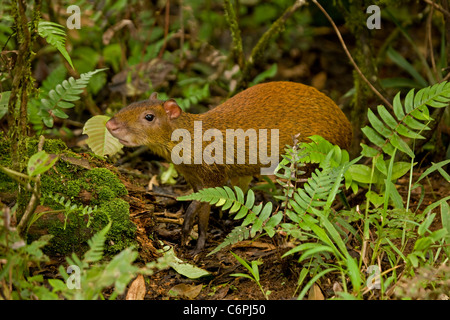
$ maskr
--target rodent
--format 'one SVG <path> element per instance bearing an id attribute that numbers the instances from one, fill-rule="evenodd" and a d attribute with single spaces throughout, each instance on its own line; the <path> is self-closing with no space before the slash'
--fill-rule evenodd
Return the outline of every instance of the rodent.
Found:
<path id="1" fill-rule="evenodd" d="M 292 145 L 294 136 L 300 133 L 299 141 L 306 141 L 308 136 L 319 135 L 342 148 L 348 149 L 352 139 L 351 125 L 343 112 L 329 97 L 312 87 L 297 83 L 280 81 L 255 85 L 237 94 L 218 106 L 202 114 L 194 114 L 183 112 L 174 99 L 163 101 L 157 99 L 157 93 L 153 93 L 148 100 L 133 103 L 121 110 L 107 122 L 106 126 L 110 133 L 126 146 L 135 146 L 146 145 L 152 151 L 168 161 L 172 160 L 171 153 L 181 140 L 172 141 L 172 133 L 177 129 L 186 129 L 192 139 L 194 136 L 194 121 L 201 121 L 202 133 L 211 128 L 219 130 L 225 137 L 228 129 L 256 129 L 279 129 L 279 144 L 277 159 L 284 150 L 285 145 Z M 204 158 L 200 165 L 194 163 L 194 147 L 191 148 L 191 164 L 182 163 L 174 165 L 178 172 L 182 174 L 195 191 L 203 188 L 221 186 L 225 185 L 229 179 L 258 174 L 260 169 L 265 166 L 260 161 L 249 163 L 249 138 L 246 138 L 245 150 L 246 154 L 245 163 L 238 163 L 238 152 L 244 151 L 236 142 L 228 163 L 225 158 L 226 145 L 223 146 L 224 160 L 222 164 L 207 164 Z M 194 253 L 202 251 L 205 246 L 210 209 L 210 204 L 193 201 L 186 211 L 182 234 L 183 243 L 187 240 L 197 214 L 199 218 L 199 235 Z M 268 149 L 272 150 L 271 139 L 269 134 L 267 140 Z M 212 142 L 202 141 L 202 150 Z M 219 143 L 226 143 L 225 138 L 223 139 Z M 216 150 L 210 154 L 215 156 Z M 256 139 L 260 140 L 261 135 Z"/>

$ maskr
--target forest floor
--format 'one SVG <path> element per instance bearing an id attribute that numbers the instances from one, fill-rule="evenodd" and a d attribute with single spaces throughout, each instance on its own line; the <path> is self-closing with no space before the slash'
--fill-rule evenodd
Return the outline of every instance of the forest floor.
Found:
<path id="1" fill-rule="evenodd" d="M 259 260 L 260 283 L 264 291 L 271 291 L 267 298 L 276 300 L 295 299 L 299 292 L 297 283 L 302 266 L 297 260 L 299 256 L 280 257 L 295 245 L 281 236 L 269 237 L 263 236 L 252 241 L 243 241 L 209 256 L 206 255 L 220 244 L 231 230 L 241 223 L 231 218 L 215 209 L 211 215 L 206 248 L 201 254 L 193 257 L 189 254 L 195 244 L 195 239 L 186 247 L 180 246 L 182 214 L 189 203 L 175 201 L 174 197 L 190 192 L 185 184 L 163 187 L 151 185 L 152 191 L 148 191 L 149 183 L 148 179 L 133 178 L 132 184 L 128 178 L 123 181 L 129 192 L 127 200 L 130 204 L 130 216 L 138 228 L 138 240 L 141 247 L 139 251 L 143 262 L 154 259 L 155 248 L 161 248 L 160 241 L 173 247 L 177 256 L 187 262 L 210 272 L 211 276 L 194 280 L 188 279 L 170 268 L 158 272 L 147 279 L 145 299 L 196 299 L 201 300 L 240 299 L 264 299 L 263 293 L 255 282 L 243 277 L 231 276 L 235 273 L 249 273 L 232 255 L 231 251 L 248 261 Z M 424 183 L 425 196 L 421 205 L 422 210 L 428 205 L 439 199 L 449 195 L 448 185 L 440 175 L 432 175 L 427 183 Z M 341 277 L 339 273 L 329 273 L 320 280 L 314 290 L 309 293 L 309 299 L 328 299 L 333 297 Z M 399 193 L 403 196 L 407 195 L 408 181 L 405 177 L 398 181 Z M 348 250 L 354 257 L 359 258 L 358 242 L 354 241 L 348 244 Z M 411 199 L 411 208 L 415 208 L 420 198 L 420 190 L 414 190 Z M 353 207 L 365 200 L 362 194 L 352 198 L 350 205 Z M 375 290 L 367 293 L 366 298 L 376 299 L 378 293 Z M 263 201 L 267 195 L 261 192 L 256 195 Z M 436 224 L 430 228 L 434 230 L 443 227 Z M 389 264 L 387 259 L 382 262 L 388 270 Z M 414 179 L 418 178 L 421 172 L 414 173 Z M 355 228 L 362 227 L 354 224 Z"/>

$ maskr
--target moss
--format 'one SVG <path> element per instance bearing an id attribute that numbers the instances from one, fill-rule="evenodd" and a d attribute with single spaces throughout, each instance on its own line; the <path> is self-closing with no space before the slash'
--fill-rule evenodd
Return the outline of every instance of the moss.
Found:
<path id="1" fill-rule="evenodd" d="M 82 188 L 82 184 L 79 178 L 76 180 L 69 180 L 66 185 L 66 195 L 71 198 L 78 196 L 80 193 Z"/>
<path id="2" fill-rule="evenodd" d="M 43 148 L 47 153 L 62 155 L 54 167 L 41 175 L 41 202 L 36 212 L 47 212 L 38 219 L 31 227 L 28 234 L 28 240 L 34 240 L 45 234 L 54 235 L 49 244 L 45 249 L 46 253 L 53 255 L 58 254 L 66 255 L 75 252 L 81 254 L 88 248 L 87 241 L 95 233 L 102 229 L 111 219 L 113 223 L 107 235 L 107 241 L 105 247 L 106 254 L 114 254 L 127 247 L 137 245 L 135 238 L 136 227 L 129 219 L 129 204 L 120 198 L 128 193 L 125 187 L 117 176 L 106 168 L 95 168 L 88 170 L 83 163 L 88 161 L 91 165 L 104 166 L 106 162 L 84 155 L 76 154 L 69 150 L 63 141 L 56 139 L 46 139 Z M 22 192 L 22 196 L 18 200 L 16 195 L 7 195 L 17 190 L 17 183 L 0 171 L 0 192 L 3 193 L 3 198 L 15 198 L 21 207 L 26 208 L 31 194 Z M 11 168 L 10 145 L 8 139 L 0 139 L 0 165 Z M 64 203 L 68 201 L 77 208 L 69 213 L 67 220 L 64 212 L 51 212 L 64 209 L 64 206 L 48 196 L 51 194 L 63 197 Z M 27 140 L 28 158 L 37 152 L 38 139 L 32 138 Z M 86 205 L 93 208 L 97 205 L 99 209 L 90 214 L 90 225 L 88 226 L 89 217 L 81 212 Z M 73 158 L 82 159 L 79 166 Z M 4 136 L 0 132 L 0 137 Z M 24 159 L 26 164 L 28 159 Z"/>
<path id="3" fill-rule="evenodd" d="M 45 252 L 56 254 L 67 255 L 73 252 L 83 252 L 88 249 L 87 241 L 93 234 L 93 230 L 87 227 L 87 220 L 85 216 L 80 215 L 81 210 L 78 210 L 71 213 L 67 219 L 67 223 L 65 225 L 65 217 L 64 213 L 51 213 L 38 220 L 35 224 L 34 228 L 38 230 L 44 230 L 53 236 L 49 243 L 45 248 Z M 40 236 L 40 233 L 29 233 L 28 241 L 31 241 Z M 63 206 L 54 205 L 54 209 L 61 208 Z"/>
<path id="4" fill-rule="evenodd" d="M 98 200 L 101 201 L 109 201 L 115 198 L 115 194 L 113 190 L 106 186 L 103 186 L 98 188 Z"/>
<path id="5" fill-rule="evenodd" d="M 43 229 L 54 236 L 50 243 L 48 254 L 66 254 L 74 251 L 81 254 L 87 247 L 87 241 L 96 232 L 102 229 L 108 222 L 110 218 L 113 222 L 110 230 L 107 235 L 106 253 L 113 254 L 131 245 L 136 245 L 135 236 L 136 227 L 129 219 L 129 204 L 118 197 L 128 194 L 125 187 L 117 176 L 106 168 L 94 168 L 90 170 L 72 163 L 61 158 L 56 164 L 55 168 L 47 172 L 41 176 L 41 189 L 43 195 L 55 194 L 59 197 L 64 196 L 64 202 L 69 200 L 80 209 L 70 213 L 64 230 L 65 214 L 60 213 L 52 218 L 39 222 L 42 218 L 35 222 L 39 229 Z M 56 210 L 65 209 L 63 206 L 48 196 L 42 198 L 42 204 L 47 207 L 46 210 Z M 90 214 L 91 225 L 87 226 L 89 216 L 81 215 L 85 205 L 94 208 L 97 204 L 98 210 Z"/>
<path id="6" fill-rule="evenodd" d="M 43 148 L 43 150 L 50 154 L 60 154 L 66 151 L 67 151 L 67 147 L 65 143 L 62 140 L 58 139 L 46 139 Z"/>
<path id="7" fill-rule="evenodd" d="M 8 166 L 9 167 L 11 163 L 10 152 L 10 143 L 9 139 L 7 139 L 3 133 L 4 132 L 0 132 L 0 142 L 1 140 L 0 147 L 0 156 L 1 154 L 0 160 L 0 164 L 4 166 Z"/>
<path id="8" fill-rule="evenodd" d="M 10 155 L 10 144 L 9 140 L 4 136 L 3 132 L 0 132 L 0 166 L 10 168 L 12 167 Z M 0 171 L 0 193 L 11 193 L 17 190 L 17 183 L 11 179 L 8 175 Z"/>
<path id="9" fill-rule="evenodd" d="M 105 197 L 109 200 L 113 198 L 123 196 L 128 194 L 127 190 L 121 182 L 119 178 L 106 168 L 96 168 L 86 172 L 85 177 L 91 186 L 90 190 L 94 191 L 100 201 L 100 194 Z M 105 191 L 105 187 L 109 188 L 110 192 L 109 191 Z"/>
<path id="10" fill-rule="evenodd" d="M 129 219 L 129 204 L 125 201 L 119 198 L 116 198 L 112 200 L 105 202 L 100 206 L 93 223 L 93 228 L 95 232 L 100 230 L 109 222 L 109 218 L 113 222 L 111 228 L 106 237 L 107 241 L 106 240 L 105 252 L 109 254 L 114 254 L 130 246 L 137 246 L 137 243 L 135 239 L 136 227 Z"/>
<path id="11" fill-rule="evenodd" d="M 66 145 L 62 140 L 58 139 L 46 139 L 43 146 L 43 150 L 50 154 L 60 154 L 67 151 L 68 149 Z M 30 157 L 38 151 L 38 139 L 34 138 L 30 138 L 32 139 L 28 139 L 27 143 L 28 157 Z"/>

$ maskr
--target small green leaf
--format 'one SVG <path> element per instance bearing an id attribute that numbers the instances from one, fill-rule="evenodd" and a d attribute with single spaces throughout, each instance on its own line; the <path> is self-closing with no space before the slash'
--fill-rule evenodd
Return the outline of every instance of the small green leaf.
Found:
<path id="1" fill-rule="evenodd" d="M 355 164 L 351 166 L 350 166 L 348 170 L 352 178 L 352 180 L 363 183 L 377 183 L 377 180 L 374 171 L 374 178 L 373 176 L 371 181 L 371 178 L 372 172 L 371 168 L 365 165 L 361 164 Z"/>
<path id="2" fill-rule="evenodd" d="M 391 142 L 394 147 L 405 153 L 412 158 L 416 157 L 415 156 L 414 153 L 405 141 L 396 134 L 394 134 L 391 138 Z"/>
<path id="3" fill-rule="evenodd" d="M 394 112 L 398 120 L 404 119 L 405 115 L 403 111 L 403 107 L 401 101 L 401 95 L 399 91 L 394 98 L 393 103 Z"/>
<path id="4" fill-rule="evenodd" d="M 64 112 L 60 109 L 55 108 L 55 109 L 52 110 L 53 115 L 59 118 L 63 119 L 67 119 L 69 116 Z"/>
<path id="5" fill-rule="evenodd" d="M 27 171 L 28 175 L 32 177 L 43 173 L 50 169 L 56 162 L 59 158 L 57 155 L 50 155 L 45 152 L 45 151 L 41 151 L 31 156 L 28 162 Z"/>
<path id="6" fill-rule="evenodd" d="M 242 206 L 239 211 L 234 218 L 236 220 L 238 220 L 242 218 L 247 214 L 249 209 L 245 206 Z"/>
<path id="7" fill-rule="evenodd" d="M 8 104 L 10 96 L 11 91 L 0 92 L 0 118 L 1 120 L 8 111 Z"/>
<path id="8" fill-rule="evenodd" d="M 362 149 L 361 153 L 363 156 L 371 158 L 371 157 L 375 157 L 379 152 L 379 151 L 371 147 L 366 145 L 366 144 L 361 143 L 360 146 L 361 144 Z"/>
<path id="9" fill-rule="evenodd" d="M 244 202 L 244 194 L 242 190 L 242 189 L 237 186 L 234 186 L 235 192 L 236 190 L 237 200 L 238 202 L 243 204 Z"/>
<path id="10" fill-rule="evenodd" d="M 375 115 L 371 109 L 369 109 L 367 114 L 368 116 L 369 121 L 374 129 L 380 134 L 385 137 L 388 138 L 392 135 L 392 130 L 386 128 L 382 121 L 380 121 L 376 115 Z"/>
<path id="11" fill-rule="evenodd" d="M 378 113 L 385 123 L 392 129 L 396 129 L 397 125 L 397 122 L 394 118 L 385 107 L 386 106 L 380 105 L 378 105 L 377 109 Z"/>
<path id="12" fill-rule="evenodd" d="M 171 267 L 180 274 L 187 277 L 191 279 L 196 279 L 205 276 L 209 276 L 210 274 L 209 272 L 203 269 L 199 268 L 194 265 L 185 262 L 178 258 L 175 253 L 172 246 L 169 250 L 164 250 L 164 255 L 169 261 L 169 266 Z"/>
<path id="13" fill-rule="evenodd" d="M 253 191 L 251 190 L 253 189 L 249 189 L 247 193 L 247 201 L 246 199 L 245 207 L 250 208 L 252 208 L 255 200 L 255 196 Z"/>
<path id="14" fill-rule="evenodd" d="M 106 123 L 110 118 L 107 116 L 102 115 L 98 115 L 89 119 L 85 124 L 83 130 L 83 134 L 86 134 L 90 137 L 85 141 L 95 154 L 102 156 L 108 155 L 112 155 L 118 152 L 123 146 L 119 141 L 119 140 L 112 136 L 106 128 Z"/>

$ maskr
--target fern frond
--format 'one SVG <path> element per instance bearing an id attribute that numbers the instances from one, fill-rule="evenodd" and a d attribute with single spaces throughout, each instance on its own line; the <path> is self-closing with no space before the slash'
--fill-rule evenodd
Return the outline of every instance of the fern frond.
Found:
<path id="1" fill-rule="evenodd" d="M 65 217 L 64 230 L 66 227 L 66 225 L 69 214 L 75 211 L 81 211 L 80 215 L 87 215 L 88 217 L 87 227 L 90 226 L 92 214 L 97 211 L 97 204 L 93 207 L 79 205 L 72 203 L 70 199 L 67 199 L 63 196 L 56 194 L 51 193 L 45 196 L 49 198 L 62 205 L 65 209 L 64 213 Z M 40 216 L 47 212 L 43 212 L 34 216 L 30 224 L 35 222 Z"/>
<path id="2" fill-rule="evenodd" d="M 70 57 L 65 47 L 66 34 L 63 26 L 57 23 L 48 21 L 40 20 L 38 26 L 38 31 L 39 35 L 45 39 L 48 43 L 54 47 L 60 52 L 70 65 L 74 69 L 75 69 L 72 62 Z"/>
<path id="3" fill-rule="evenodd" d="M 235 191 L 225 185 L 225 187 L 207 188 L 200 190 L 195 193 L 177 198 L 177 200 L 185 201 L 188 200 L 194 200 L 211 204 L 220 207 L 224 210 L 229 210 L 230 213 L 237 213 L 234 218 L 236 220 L 246 217 L 245 218 L 241 225 L 242 229 L 251 224 L 252 226 L 249 230 L 250 236 L 254 237 L 259 232 L 263 231 L 264 229 L 271 238 L 275 234 L 274 227 L 278 225 L 281 220 L 283 215 L 282 212 L 278 212 L 272 215 L 272 202 L 267 202 L 263 207 L 262 203 L 255 205 L 255 197 L 254 193 L 250 188 L 245 199 L 243 191 L 237 186 L 234 187 Z M 227 241 L 228 244 L 235 243 L 234 240 L 239 241 L 238 237 L 233 237 Z"/>
<path id="4" fill-rule="evenodd" d="M 178 197 L 177 200 L 182 201 L 197 200 L 195 201 L 205 202 L 218 207 L 222 207 L 223 210 L 227 210 L 230 209 L 229 212 L 232 213 L 239 211 L 235 219 L 239 219 L 245 215 L 249 209 L 253 207 L 254 201 L 254 194 L 251 188 L 248 192 L 247 198 L 247 202 L 244 204 L 244 196 L 243 191 L 239 187 L 235 186 L 236 194 L 234 192 L 229 186 L 223 186 L 225 187 L 208 188 L 202 189 L 195 193 L 189 195 Z"/>
<path id="5" fill-rule="evenodd" d="M 95 234 L 92 238 L 88 240 L 89 250 L 85 253 L 84 257 L 83 262 L 87 263 L 91 263 L 96 262 L 101 260 L 103 256 L 104 244 L 106 240 L 106 235 L 110 229 L 112 222 L 111 224 L 111 220 L 104 228 Z"/>
<path id="6" fill-rule="evenodd" d="M 450 99 L 450 82 L 443 82 L 420 90 L 415 94 L 413 88 L 405 97 L 404 104 L 401 103 L 400 92 L 396 95 L 393 101 L 394 116 L 388 112 L 385 107 L 381 105 L 377 107 L 378 117 L 370 108 L 367 115 L 371 126 L 367 126 L 361 129 L 369 140 L 387 154 L 391 156 L 396 148 L 414 159 L 414 153 L 404 138 L 417 139 L 425 139 L 420 133 L 425 130 L 430 130 L 428 123 L 433 120 L 430 116 L 428 106 L 435 108 L 442 108 L 448 106 Z M 373 148 L 363 145 L 363 151 L 366 156 L 372 156 L 381 152 L 375 151 Z"/>
<path id="7" fill-rule="evenodd" d="M 290 207 L 295 210 L 295 214 L 299 217 L 303 216 L 307 213 L 318 215 L 326 208 L 329 208 L 335 197 L 343 177 L 344 169 L 346 169 L 342 166 L 337 168 L 328 167 L 321 170 L 317 169 L 313 172 L 311 176 L 302 188 L 297 189 L 289 200 Z M 292 211 L 290 215 L 290 218 L 295 221 L 299 220 L 296 218 L 292 219 Z"/>
<path id="8" fill-rule="evenodd" d="M 349 155 L 347 151 L 342 149 L 338 146 L 333 144 L 322 137 L 317 135 L 315 135 L 308 138 L 312 141 L 310 142 L 304 142 L 300 144 L 300 147 L 305 149 L 302 152 L 303 155 L 301 161 L 303 163 L 316 163 L 321 164 L 321 167 L 326 167 L 330 165 L 333 167 L 336 167 L 340 165 L 349 161 Z M 330 153 L 331 149 L 335 151 L 331 155 Z"/>
<path id="9" fill-rule="evenodd" d="M 225 240 L 209 253 L 206 255 L 208 256 L 213 254 L 228 246 L 250 238 L 250 228 L 242 226 L 237 226 L 239 227 L 235 227 L 226 237 Z"/>
<path id="10" fill-rule="evenodd" d="M 81 74 L 79 79 L 75 79 L 71 77 L 67 80 L 63 80 L 62 84 L 58 84 L 55 89 L 48 91 L 48 98 L 41 98 L 41 109 L 38 114 L 42 117 L 42 120 L 47 127 L 53 127 L 53 118 L 51 114 L 64 119 L 68 117 L 66 113 L 62 109 L 72 108 L 74 106 L 73 102 L 80 99 L 80 95 L 88 84 L 91 78 L 96 74 L 107 69 L 97 69 L 97 70 Z"/>

